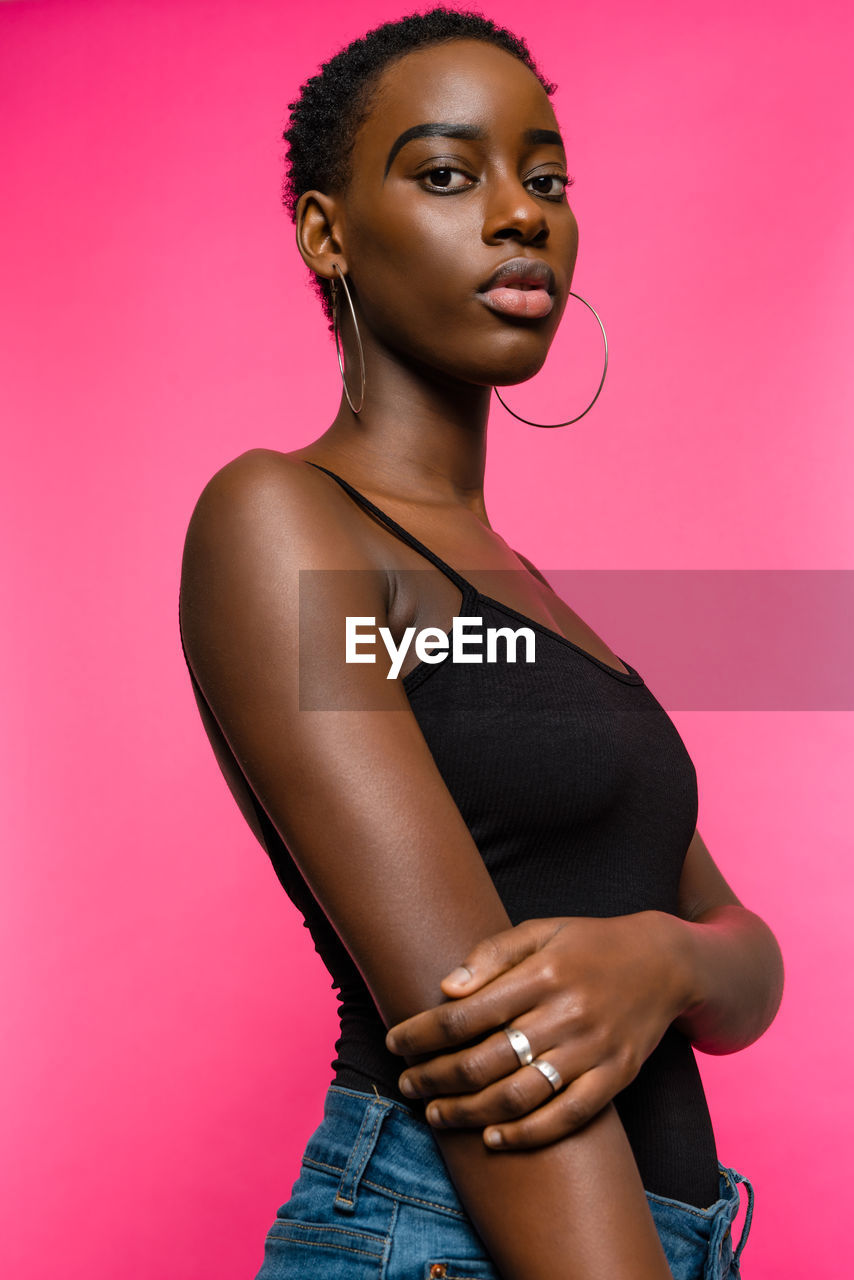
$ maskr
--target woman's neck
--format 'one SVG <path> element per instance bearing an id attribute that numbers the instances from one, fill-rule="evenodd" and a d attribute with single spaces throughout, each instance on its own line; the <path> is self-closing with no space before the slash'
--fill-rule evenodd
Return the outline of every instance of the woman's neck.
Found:
<path id="1" fill-rule="evenodd" d="M 485 520 L 483 488 L 486 456 L 487 426 L 491 388 L 472 385 L 406 363 L 373 346 L 366 354 L 367 378 L 361 411 L 355 416 L 342 392 L 338 413 L 329 428 L 310 446 L 312 456 L 322 463 L 323 455 L 348 464 L 348 477 L 356 486 L 363 478 L 374 493 L 386 492 L 406 501 L 424 505 L 465 506 Z M 351 358 L 346 365 L 348 381 L 353 399 L 359 396 L 358 361 Z"/>

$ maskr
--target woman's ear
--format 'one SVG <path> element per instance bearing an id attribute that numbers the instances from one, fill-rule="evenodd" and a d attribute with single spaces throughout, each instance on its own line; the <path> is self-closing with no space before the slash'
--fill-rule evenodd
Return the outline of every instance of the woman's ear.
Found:
<path id="1" fill-rule="evenodd" d="M 334 261 L 346 272 L 346 262 L 343 256 L 343 246 L 337 234 L 339 221 L 339 211 L 336 199 L 318 191 L 313 190 L 302 193 L 296 207 L 296 238 L 299 251 L 306 264 L 317 275 L 330 280 L 334 275 Z"/>

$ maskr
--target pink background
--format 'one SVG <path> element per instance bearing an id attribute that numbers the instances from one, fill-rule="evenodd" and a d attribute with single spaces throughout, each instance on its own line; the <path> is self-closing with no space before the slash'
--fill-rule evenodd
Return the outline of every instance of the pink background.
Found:
<path id="1" fill-rule="evenodd" d="M 258 1270 L 265 1232 L 297 1174 L 299 1150 L 318 1119 L 335 1033 L 333 992 L 304 931 L 226 789 L 199 721 L 177 639 L 177 596 L 183 535 L 196 497 L 215 469 L 253 445 L 288 450 L 316 436 L 333 415 L 339 391 L 334 354 L 278 201 L 286 104 L 323 57 L 376 22 L 408 11 L 395 3 L 322 2 L 294 10 L 274 0 L 25 0 L 0 4 L 2 418 L 2 567 L 3 793 L 2 1209 L 0 1269 L 18 1279 L 233 1280 Z M 582 243 L 574 287 L 600 310 L 612 345 L 608 382 L 593 412 L 565 431 L 538 432 L 494 411 L 486 488 L 492 525 L 543 568 L 852 568 L 851 224 L 851 6 L 829 0 L 696 4 L 548 0 L 533 8 L 494 0 L 486 12 L 523 33 L 560 90 L 554 102 L 567 139 Z M 756 1045 L 727 1058 L 700 1057 L 722 1159 L 755 1180 L 756 1216 L 744 1259 L 745 1280 L 848 1276 L 851 1040 L 849 971 L 851 713 L 680 712 L 674 716 L 700 773 L 700 829 L 738 895 L 774 927 L 787 959 L 787 990 L 776 1023 Z M 557 406 L 579 412 L 598 377 L 596 342 Z M 512 404 L 536 409 L 534 388 L 517 388 Z"/>

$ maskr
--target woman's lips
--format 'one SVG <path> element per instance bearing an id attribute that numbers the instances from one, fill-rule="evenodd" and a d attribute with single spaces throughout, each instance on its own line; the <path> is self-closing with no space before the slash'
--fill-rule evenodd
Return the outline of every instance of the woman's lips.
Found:
<path id="1" fill-rule="evenodd" d="M 519 256 L 504 261 L 480 287 L 475 296 L 488 307 L 498 313 L 526 319 L 539 319 L 549 314 L 554 305 L 555 277 L 549 265 L 542 259 Z"/>
<path id="2" fill-rule="evenodd" d="M 525 318 L 538 319 L 547 316 L 553 308 L 554 298 L 546 289 L 539 287 L 532 288 L 497 286 L 487 291 L 480 292 L 476 295 L 487 307 L 499 313 Z"/>

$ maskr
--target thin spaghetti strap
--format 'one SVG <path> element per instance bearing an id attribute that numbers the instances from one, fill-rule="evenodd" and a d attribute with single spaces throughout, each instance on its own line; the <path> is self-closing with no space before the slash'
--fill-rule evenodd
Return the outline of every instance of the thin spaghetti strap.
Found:
<path id="1" fill-rule="evenodd" d="M 373 513 L 380 519 L 406 543 L 429 560 L 447 576 L 465 595 L 466 591 L 475 591 L 473 585 L 443 560 L 357 490 L 348 482 L 331 470 L 316 463 L 308 462 L 308 464 L 323 471 L 335 480 L 357 502 Z"/>

